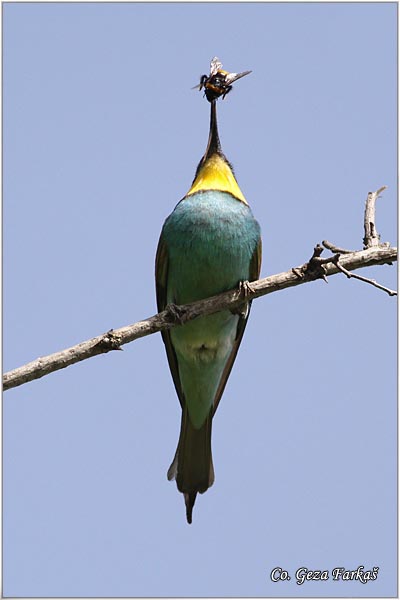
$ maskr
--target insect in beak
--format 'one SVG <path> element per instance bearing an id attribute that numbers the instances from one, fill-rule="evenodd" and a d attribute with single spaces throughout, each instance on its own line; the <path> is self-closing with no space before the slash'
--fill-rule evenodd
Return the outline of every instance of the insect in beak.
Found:
<path id="1" fill-rule="evenodd" d="M 250 71 L 246 71 L 239 73 L 229 73 L 228 71 L 222 70 L 222 64 L 217 57 L 214 57 L 211 62 L 210 67 L 210 76 L 202 75 L 200 79 L 200 83 L 191 89 L 199 89 L 200 91 L 204 88 L 206 97 L 209 102 L 212 102 L 222 96 L 223 100 L 227 94 L 232 90 L 232 84 L 239 79 L 252 72 Z"/>

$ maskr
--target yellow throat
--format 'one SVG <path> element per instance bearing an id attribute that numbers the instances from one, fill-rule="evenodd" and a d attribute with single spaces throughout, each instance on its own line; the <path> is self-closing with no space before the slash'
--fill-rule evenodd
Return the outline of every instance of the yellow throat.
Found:
<path id="1" fill-rule="evenodd" d="M 215 153 L 210 156 L 201 166 L 191 187 L 186 196 L 188 196 L 200 191 L 215 190 L 229 193 L 233 196 L 247 205 L 248 204 L 240 189 L 233 173 L 227 161 L 219 154 Z"/>

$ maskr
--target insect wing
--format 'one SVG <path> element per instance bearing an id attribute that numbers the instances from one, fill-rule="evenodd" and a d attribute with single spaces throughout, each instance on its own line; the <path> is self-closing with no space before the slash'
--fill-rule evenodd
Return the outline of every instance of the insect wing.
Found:
<path id="1" fill-rule="evenodd" d="M 228 73 L 225 77 L 225 82 L 227 85 L 231 85 L 232 83 L 245 76 L 251 73 L 252 72 L 251 70 L 239 73 Z"/>
<path id="2" fill-rule="evenodd" d="M 210 77 L 214 76 L 222 67 L 222 63 L 219 61 L 218 57 L 215 57 L 211 60 L 210 65 Z"/>

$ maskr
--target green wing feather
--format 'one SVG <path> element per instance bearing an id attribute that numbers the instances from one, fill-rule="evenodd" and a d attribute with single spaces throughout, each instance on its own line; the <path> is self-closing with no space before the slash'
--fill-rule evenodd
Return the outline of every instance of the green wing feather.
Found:
<path id="1" fill-rule="evenodd" d="M 160 238 L 156 256 L 156 269 L 155 267 L 157 307 L 159 312 L 163 311 L 167 304 L 167 291 L 168 271 L 169 261 L 167 248 L 161 236 Z M 169 329 L 161 332 L 166 349 L 168 361 L 173 380 L 181 406 L 184 408 L 184 397 L 179 376 L 179 372 L 177 358 L 172 343 Z"/>
<path id="2" fill-rule="evenodd" d="M 214 401 L 214 405 L 213 414 L 215 414 L 234 363 L 246 326 L 250 312 L 251 302 L 249 302 L 246 316 L 240 316 L 237 328 L 236 336 L 234 344 L 223 371 L 221 377 Z M 261 239 L 260 239 L 251 259 L 249 273 L 249 281 L 256 281 L 259 277 L 261 267 L 262 245 Z"/>

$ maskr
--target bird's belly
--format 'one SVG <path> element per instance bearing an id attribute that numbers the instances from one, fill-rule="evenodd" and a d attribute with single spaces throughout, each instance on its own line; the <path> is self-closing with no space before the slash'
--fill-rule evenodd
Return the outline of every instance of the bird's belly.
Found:
<path id="1" fill-rule="evenodd" d="M 206 365 L 211 362 L 216 361 L 220 361 L 224 362 L 232 348 L 236 335 L 237 326 L 239 317 L 233 314 L 230 311 L 226 310 L 218 313 L 197 318 L 181 327 L 176 327 L 171 330 L 171 337 L 176 353 L 186 360 L 201 365 Z"/>
<path id="2" fill-rule="evenodd" d="M 204 422 L 212 407 L 225 365 L 232 350 L 236 335 L 238 321 L 239 317 L 226 310 L 215 314 L 202 317 L 188 323 L 181 327 L 176 327 L 171 330 L 171 339 L 178 361 L 180 377 L 193 427 L 200 428 Z"/>

